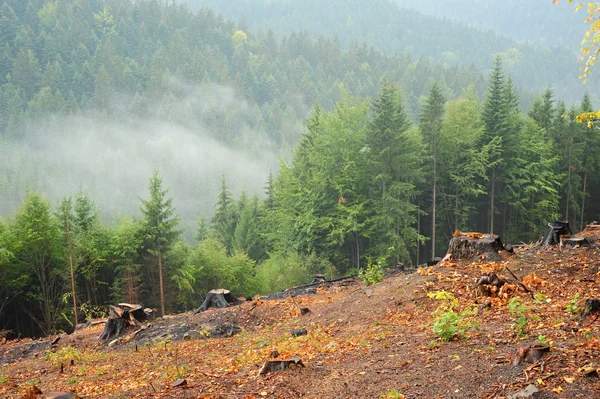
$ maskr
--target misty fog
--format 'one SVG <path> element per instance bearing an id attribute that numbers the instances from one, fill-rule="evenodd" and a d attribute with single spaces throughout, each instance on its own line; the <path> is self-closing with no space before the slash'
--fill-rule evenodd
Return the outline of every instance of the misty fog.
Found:
<path id="1" fill-rule="evenodd" d="M 55 115 L 51 121 L 29 122 L 23 139 L 0 145 L 0 162 L 14 195 L 3 199 L 0 205 L 0 216 L 10 215 L 18 208 L 28 189 L 40 191 L 54 204 L 64 196 L 76 194 L 81 187 L 97 205 L 99 213 L 109 221 L 120 215 L 139 214 L 140 198 L 148 198 L 148 178 L 158 168 L 184 226 L 193 228 L 200 215 L 211 217 L 223 174 L 232 193 L 236 195 L 245 190 L 250 194 L 262 196 L 269 171 L 277 172 L 278 156 L 267 139 L 252 131 L 247 120 L 252 110 L 236 93 L 234 89 L 214 84 L 191 87 L 177 81 L 171 82 L 186 94 L 169 105 L 167 120 L 145 119 L 129 116 L 126 122 L 105 122 L 99 114 L 87 112 L 80 116 Z M 217 141 L 215 132 L 198 118 L 192 127 L 179 120 L 182 113 L 196 114 L 207 110 L 216 111 L 238 109 L 237 116 L 232 124 L 241 130 L 232 133 L 239 136 L 240 144 L 227 145 Z M 114 99 L 114 112 L 125 114 L 126 110 L 117 108 L 132 100 L 130 95 L 123 95 Z M 29 181 L 20 180 L 22 169 L 28 170 Z M 147 104 L 151 109 L 162 104 Z M 298 129 L 290 125 L 289 130 Z"/>

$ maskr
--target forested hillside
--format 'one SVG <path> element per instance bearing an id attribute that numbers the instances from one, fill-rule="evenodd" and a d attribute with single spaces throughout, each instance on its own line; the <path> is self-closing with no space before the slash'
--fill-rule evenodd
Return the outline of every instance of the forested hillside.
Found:
<path id="1" fill-rule="evenodd" d="M 440 16 L 426 15 L 414 9 L 401 7 L 392 0 L 365 1 L 361 0 L 333 0 L 325 3 L 314 0 L 301 1 L 239 0 L 225 2 L 216 0 L 187 0 L 189 4 L 198 8 L 205 5 L 236 19 L 242 18 L 253 29 L 273 29 L 276 33 L 287 34 L 301 29 L 315 38 L 322 34 L 328 37 L 335 36 L 345 48 L 356 42 L 364 42 L 388 53 L 405 52 L 416 58 L 424 56 L 448 65 L 473 65 L 488 72 L 492 67 L 495 55 L 501 55 L 507 71 L 517 85 L 531 92 L 545 91 L 550 81 L 557 95 L 569 102 L 579 101 L 585 89 L 578 80 L 581 65 L 578 59 L 579 43 L 585 29 L 583 25 L 584 14 L 579 14 L 577 19 L 572 17 L 566 5 L 559 6 L 564 14 L 559 14 L 549 0 L 543 5 L 536 0 L 537 12 L 529 17 L 533 7 L 531 2 L 509 2 L 461 1 L 455 7 L 455 13 L 462 13 L 461 23 Z M 527 31 L 538 36 L 546 30 L 551 29 L 558 35 L 568 32 L 578 32 L 580 36 L 576 43 L 568 42 L 570 47 L 553 47 L 559 44 L 568 43 L 545 42 L 543 48 L 507 37 L 493 30 L 497 26 L 483 21 L 495 19 L 505 27 L 516 25 L 533 27 Z M 441 8 L 435 15 L 441 15 L 456 2 L 439 2 L 428 2 L 418 7 Z M 598 87 L 599 81 L 597 76 L 590 81 L 590 86 Z M 502 7 L 502 12 L 486 12 L 481 8 L 497 10 Z M 596 102 L 596 93 L 591 93 Z M 406 4 L 413 6 L 416 1 Z"/>
<path id="2" fill-rule="evenodd" d="M 550 88 L 530 99 L 522 94 L 512 78 L 515 66 L 498 55 L 485 77 L 475 66 L 433 62 L 401 53 L 389 55 L 362 44 L 352 44 L 345 50 L 339 40 L 296 33 L 279 38 L 271 31 L 256 33 L 245 24 L 226 21 L 207 8 L 194 13 L 181 5 L 149 1 L 9 1 L 1 4 L 0 119 L 0 327 L 25 335 L 39 335 L 67 327 L 102 310 L 111 301 L 139 302 L 167 313 L 196 307 L 207 290 L 224 286 L 239 295 L 253 295 L 307 282 L 317 272 L 329 277 L 358 273 L 375 279 L 387 265 L 420 263 L 442 254 L 454 229 L 500 233 L 507 242 L 535 241 L 554 218 L 568 219 L 576 229 L 600 216 L 600 204 L 590 200 L 600 195 L 599 165 L 600 137 L 597 125 L 577 123 L 576 114 L 593 110 L 593 100 L 588 93 L 567 104 Z M 554 87 L 555 81 L 543 76 L 545 87 Z"/>
<path id="3" fill-rule="evenodd" d="M 585 31 L 583 22 L 586 16 L 582 13 L 574 13 L 575 4 L 568 4 L 567 0 L 559 4 L 553 4 L 552 0 L 530 0 L 526 1 L 514 0 L 447 0 L 443 1 L 431 0 L 394 0 L 401 6 L 412 8 L 427 14 L 443 17 L 469 26 L 493 31 L 502 34 L 508 35 L 518 40 L 531 42 L 535 45 L 548 47 L 563 46 L 578 49 Z"/>
<path id="4" fill-rule="evenodd" d="M 344 91 L 356 96 L 373 96 L 383 75 L 399 82 L 406 97 L 408 111 L 413 118 L 418 114 L 419 98 L 427 93 L 433 80 L 440 82 L 448 98 L 455 98 L 472 82 L 481 96 L 486 88 L 480 71 L 469 66 L 437 64 L 400 54 L 389 56 L 361 44 L 344 51 L 335 39 L 312 39 L 304 34 L 294 34 L 280 39 L 270 32 L 257 35 L 206 10 L 195 13 L 180 5 L 163 6 L 159 1 L 9 1 L 1 2 L 0 15 L 3 21 L 0 54 L 0 139 L 4 141 L 0 166 L 4 172 L 0 179 L 1 213 L 15 210 L 28 187 L 46 192 L 53 201 L 83 186 L 99 203 L 104 216 L 134 211 L 137 197 L 143 193 L 144 181 L 156 165 L 163 168 L 167 181 L 181 193 L 176 202 L 185 220 L 197 218 L 199 211 L 211 214 L 221 172 L 229 175 L 233 191 L 261 189 L 269 169 L 276 169 L 277 155 L 286 153 L 299 141 L 308 112 L 314 102 L 329 110 Z"/>

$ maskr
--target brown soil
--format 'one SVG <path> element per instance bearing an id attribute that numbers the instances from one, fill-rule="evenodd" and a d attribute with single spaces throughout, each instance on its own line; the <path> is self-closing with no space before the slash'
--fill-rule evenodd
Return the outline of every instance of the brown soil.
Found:
<path id="1" fill-rule="evenodd" d="M 226 309 L 212 309 L 194 316 L 188 313 L 153 321 L 151 326 L 133 338 L 109 347 L 97 340 L 103 326 L 99 325 L 62 337 L 55 347 L 49 347 L 52 339 L 11 341 L 0 345 L 0 398 L 20 398 L 28 385 L 34 384 L 44 391 L 58 390 L 73 391 L 85 398 L 365 398 L 503 398 L 533 383 L 542 392 L 541 398 L 600 398 L 600 378 L 577 372 L 584 366 L 600 368 L 600 323 L 593 314 L 580 324 L 574 311 L 566 312 L 567 304 L 582 306 L 586 298 L 600 298 L 600 252 L 594 248 L 579 248 L 563 252 L 523 250 L 498 262 L 446 263 L 410 274 L 396 274 L 371 287 L 359 284 L 320 290 L 317 295 L 273 301 L 254 301 Z M 456 311 L 465 311 L 489 300 L 492 306 L 464 318 L 478 327 L 449 342 L 436 338 L 432 329 L 436 309 L 447 301 L 431 298 L 426 294 L 446 290 L 458 300 Z M 298 355 L 306 366 L 258 376 L 260 367 L 274 349 L 280 353 L 279 360 Z M 539 363 L 512 365 L 520 346 L 534 344 L 538 339 L 551 347 Z M 477 279 L 491 270 L 509 282 L 509 288 L 483 298 L 476 284 Z M 238 327 L 242 331 L 230 337 L 214 338 L 211 332 L 224 325 Z M 512 297 L 522 298 L 521 314 L 508 306 Z M 527 293 L 517 285 L 506 266 L 533 292 Z M 291 329 L 307 328 L 307 335 L 292 338 Z M 188 384 L 174 389 L 169 385 L 179 378 L 185 378 Z M 527 323 L 519 330 L 516 318 L 523 315 Z M 310 308 L 310 313 L 300 316 L 300 308 Z M 571 301 L 578 293 L 579 301 Z"/>

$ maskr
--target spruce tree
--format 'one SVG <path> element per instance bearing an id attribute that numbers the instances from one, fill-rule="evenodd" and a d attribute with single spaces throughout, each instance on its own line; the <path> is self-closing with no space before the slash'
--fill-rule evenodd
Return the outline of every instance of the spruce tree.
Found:
<path id="1" fill-rule="evenodd" d="M 169 189 L 163 189 L 162 184 L 162 180 L 157 169 L 155 171 L 149 181 L 150 200 L 141 199 L 142 205 L 141 211 L 143 215 L 143 225 L 142 229 L 145 242 L 145 248 L 148 253 L 156 258 L 158 266 L 161 316 L 165 316 L 165 306 L 163 264 L 164 257 L 181 233 L 177 228 L 179 220 L 172 205 L 172 198 L 166 198 Z"/>
<path id="2" fill-rule="evenodd" d="M 73 227 L 73 206 L 71 197 L 65 197 L 59 205 L 56 216 L 64 236 L 64 240 L 66 243 L 70 269 L 71 294 L 72 296 L 74 320 L 74 326 L 76 326 L 79 321 L 78 315 L 77 296 L 76 288 L 75 271 L 73 256 L 72 225 Z"/>
<path id="3" fill-rule="evenodd" d="M 379 95 L 371 105 L 372 118 L 366 132 L 367 161 L 370 166 L 367 179 L 371 181 L 371 196 L 373 203 L 373 215 L 370 219 L 369 228 L 373 247 L 371 251 L 375 259 L 381 258 L 391 261 L 408 260 L 410 247 L 417 241 L 417 233 L 414 224 L 416 220 L 416 207 L 410 202 L 415 192 L 415 185 L 421 178 L 421 173 L 416 166 L 421 152 L 413 138 L 409 137 L 408 132 L 410 124 L 399 92 L 395 84 L 384 81 Z"/>
<path id="4" fill-rule="evenodd" d="M 437 221 L 436 217 L 437 207 L 437 191 L 439 154 L 439 145 L 444 114 L 445 99 L 438 84 L 434 83 L 431 88 L 429 96 L 421 113 L 420 120 L 420 127 L 424 142 L 427 146 L 428 150 L 428 154 L 431 158 L 432 208 L 431 218 L 432 228 L 431 244 L 432 248 L 432 260 L 436 255 L 436 231 Z"/>
<path id="5" fill-rule="evenodd" d="M 496 57 L 494 68 L 489 78 L 488 89 L 482 112 L 482 118 L 484 126 L 484 131 L 480 140 L 480 146 L 489 145 L 497 136 L 503 140 L 507 125 L 508 117 L 508 109 L 506 101 L 506 84 L 502 67 L 501 57 Z M 488 177 L 489 182 L 488 199 L 488 231 L 493 234 L 494 228 L 494 220 L 496 209 L 495 198 L 496 200 L 496 186 L 497 182 L 498 166 L 491 168 Z M 501 150 L 495 159 L 490 159 L 490 162 L 497 163 L 501 156 Z"/>
<path id="6" fill-rule="evenodd" d="M 214 234 L 225 246 L 229 254 L 231 254 L 233 250 L 233 246 L 235 227 L 235 205 L 231 193 L 228 188 L 225 176 L 222 174 L 221 181 L 221 188 L 215 208 L 216 208 L 215 212 L 211 221 L 211 227 Z"/>

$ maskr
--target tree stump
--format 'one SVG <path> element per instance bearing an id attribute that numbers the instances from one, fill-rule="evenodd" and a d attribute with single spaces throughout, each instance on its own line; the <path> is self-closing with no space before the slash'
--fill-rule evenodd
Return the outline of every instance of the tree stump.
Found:
<path id="1" fill-rule="evenodd" d="M 501 259 L 499 252 L 502 251 L 507 251 L 498 235 L 482 234 L 480 239 L 478 235 L 473 237 L 465 236 L 456 236 L 451 239 L 447 253 L 444 259 L 457 260 L 461 259 L 486 260 L 496 261 Z"/>
<path id="2" fill-rule="evenodd" d="M 590 243 L 586 238 L 582 237 L 561 237 L 560 240 L 560 247 L 563 248 L 574 248 L 578 246 L 581 247 L 589 247 Z"/>
<path id="3" fill-rule="evenodd" d="M 242 302 L 236 296 L 232 295 L 230 291 L 225 289 L 214 289 L 209 292 L 201 306 L 194 311 L 193 315 L 204 311 L 211 307 L 216 308 L 225 308 L 231 305 L 238 305 Z"/>
<path id="4" fill-rule="evenodd" d="M 548 224 L 550 230 L 545 237 L 542 244 L 543 247 L 550 245 L 556 245 L 560 244 L 561 236 L 570 236 L 572 233 L 568 221 L 561 221 L 557 220 L 557 221 Z"/>
<path id="5" fill-rule="evenodd" d="M 118 336 L 129 326 L 135 325 L 137 323 L 142 323 L 148 319 L 148 315 L 141 305 L 133 304 L 121 303 L 117 306 L 109 305 L 109 316 L 104 329 L 100 337 L 101 340 L 106 341 Z"/>

